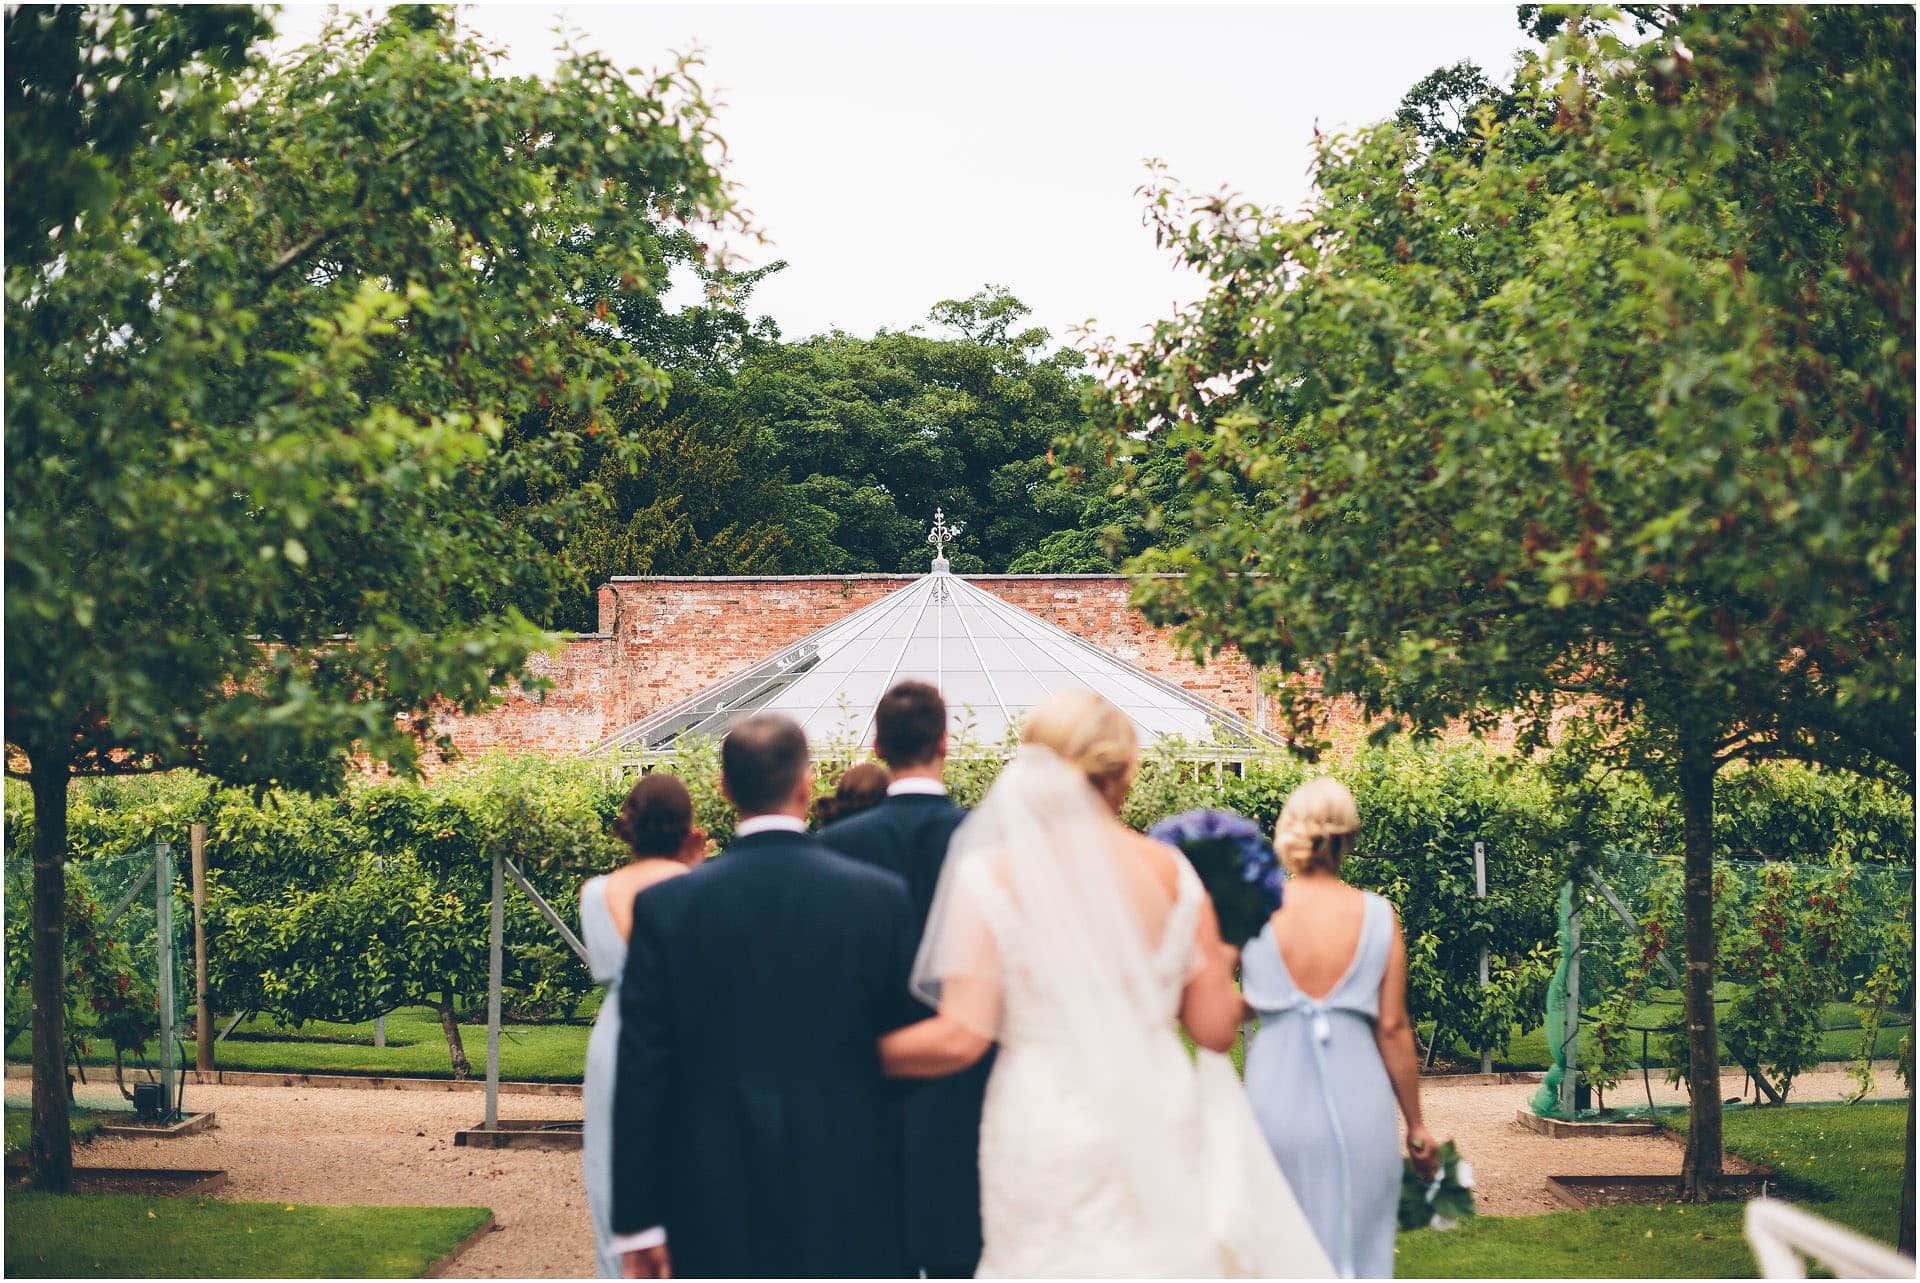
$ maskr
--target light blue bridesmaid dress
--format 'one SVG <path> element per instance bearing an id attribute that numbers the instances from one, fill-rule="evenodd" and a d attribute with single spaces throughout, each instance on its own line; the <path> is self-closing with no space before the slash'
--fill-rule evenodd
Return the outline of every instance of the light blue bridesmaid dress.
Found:
<path id="1" fill-rule="evenodd" d="M 1383 898 L 1367 892 L 1356 953 L 1343 976 L 1322 999 L 1311 999 L 1295 984 L 1277 948 L 1271 921 L 1245 949 L 1242 958 L 1242 992 L 1261 1022 L 1246 1055 L 1245 1084 L 1267 1140 L 1328 1255 L 1343 1277 L 1391 1278 L 1402 1161 L 1394 1095 L 1374 1037 L 1380 989 L 1393 936 L 1393 909 Z"/>
<path id="2" fill-rule="evenodd" d="M 588 1042 L 583 1090 L 583 1160 L 587 1201 L 595 1241 L 598 1275 L 604 1278 L 620 1278 L 620 1264 L 610 1251 L 613 1172 L 612 1166 L 616 1061 L 620 1030 L 619 987 L 626 960 L 626 944 L 614 926 L 606 905 L 606 876 L 590 878 L 581 888 L 580 921 L 593 979 L 606 989 Z"/>

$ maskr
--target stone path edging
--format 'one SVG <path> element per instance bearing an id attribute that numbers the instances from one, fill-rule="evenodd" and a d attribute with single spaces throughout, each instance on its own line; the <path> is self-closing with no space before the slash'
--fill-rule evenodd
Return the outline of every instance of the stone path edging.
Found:
<path id="1" fill-rule="evenodd" d="M 496 1217 L 490 1209 L 485 1221 L 469 1234 L 457 1245 L 430 1268 L 423 1277 L 438 1279 L 464 1276 L 455 1272 L 455 1268 L 463 1257 L 481 1241 L 496 1230 Z"/>

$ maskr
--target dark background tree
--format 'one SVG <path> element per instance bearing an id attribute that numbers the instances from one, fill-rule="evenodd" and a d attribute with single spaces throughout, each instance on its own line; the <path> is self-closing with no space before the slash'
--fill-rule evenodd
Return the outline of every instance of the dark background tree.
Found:
<path id="1" fill-rule="evenodd" d="M 702 296 L 683 308 L 668 304 L 662 283 L 612 304 L 604 343 L 647 351 L 672 378 L 667 398 L 619 393 L 600 411 L 606 435 L 586 435 L 576 467 L 502 497 L 519 520 L 544 522 L 538 536 L 583 571 L 581 585 L 557 604 L 528 596 L 521 608 L 554 626 L 590 629 L 595 609 L 585 588 L 621 574 L 730 574 L 921 573 L 931 561 L 925 533 L 936 508 L 965 527 L 951 560 L 958 571 L 1113 570 L 1097 535 L 1087 535 L 1086 497 L 1052 478 L 1050 443 L 1079 429 L 1091 383 L 1079 352 L 1055 344 L 1046 329 L 1021 325 L 1029 310 L 1002 287 L 935 304 L 925 327 L 861 337 L 839 332 L 789 342 L 751 308 L 752 288 L 781 264 L 746 272 L 699 266 L 697 244 L 662 236 L 673 263 L 697 269 Z M 579 432 L 578 416 L 547 405 L 522 420 L 510 435 L 534 441 L 564 427 Z M 562 524 L 547 522 L 546 505 L 562 490 L 594 496 Z M 1139 518 L 1115 510 L 1120 525 Z"/>

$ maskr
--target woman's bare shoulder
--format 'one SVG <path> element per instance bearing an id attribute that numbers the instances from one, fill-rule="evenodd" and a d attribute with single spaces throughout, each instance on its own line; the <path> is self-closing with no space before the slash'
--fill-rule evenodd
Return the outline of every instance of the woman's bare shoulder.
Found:
<path id="1" fill-rule="evenodd" d="M 1171 897 L 1176 896 L 1179 889 L 1180 867 L 1185 858 L 1178 849 L 1164 842 L 1129 829 L 1122 828 L 1123 850 L 1144 863 L 1150 868 L 1162 889 Z"/>
<path id="2" fill-rule="evenodd" d="M 689 868 L 678 861 L 659 859 L 632 862 L 606 874 L 608 898 L 620 895 L 630 897 L 660 882 L 690 872 Z"/>

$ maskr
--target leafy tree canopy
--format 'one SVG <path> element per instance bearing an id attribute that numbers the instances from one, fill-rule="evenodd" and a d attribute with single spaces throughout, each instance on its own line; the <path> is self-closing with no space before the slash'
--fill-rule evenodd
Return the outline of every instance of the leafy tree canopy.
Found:
<path id="1" fill-rule="evenodd" d="M 1082 429 L 1091 382 L 1079 353 L 1055 346 L 1045 328 L 1023 325 L 1027 307 L 999 286 L 932 307 L 928 326 L 863 338 L 840 332 L 789 342 L 750 308 L 752 290 L 778 263 L 749 272 L 702 266 L 708 290 L 698 303 L 675 310 L 647 292 L 613 303 L 610 342 L 659 354 L 673 381 L 667 400 L 619 393 L 601 411 L 609 435 L 586 438 L 578 467 L 501 497 L 506 507 L 531 506 L 516 519 L 534 520 L 550 496 L 566 491 L 605 498 L 541 532 L 551 548 L 582 568 L 587 584 L 624 574 L 918 573 L 931 562 L 925 531 L 937 507 L 966 529 L 951 558 L 960 571 L 1115 569 L 1099 534 L 1087 534 L 1086 497 L 1053 479 L 1047 453 L 1053 441 Z M 581 593 L 560 602 L 517 598 L 529 615 L 580 628 L 591 627 L 592 603 Z M 543 406 L 509 434 L 536 440 L 582 416 Z M 700 262 L 694 242 L 663 238 L 670 261 Z M 1137 513 L 1103 510 L 1094 517 L 1138 526 Z"/>
<path id="2" fill-rule="evenodd" d="M 1163 240 L 1211 282 L 1207 295 L 1132 350 L 1110 354 L 1118 390 L 1081 459 L 1183 451 L 1190 471 L 1161 509 L 1187 533 L 1129 564 L 1185 578 L 1142 580 L 1139 599 L 1202 655 L 1232 645 L 1282 678 L 1281 706 L 1301 743 L 1319 743 L 1328 696 L 1349 695 L 1386 733 L 1518 720 L 1523 748 L 1558 742 L 1569 763 L 1632 766 L 1676 791 L 1684 811 L 1690 1063 L 1689 1191 L 1703 1196 L 1720 1162 L 1713 996 L 1712 777 L 1726 761 L 1785 756 L 1914 780 L 1914 21 L 1911 9 L 1714 7 L 1632 12 L 1648 38 L 1629 44 L 1612 9 L 1549 10 L 1546 52 L 1521 72 L 1519 111 L 1477 111 L 1471 145 L 1451 148 L 1392 125 L 1318 143 L 1317 200 L 1299 217 L 1159 190 L 1152 205 Z"/>
<path id="3" fill-rule="evenodd" d="M 1215 285 L 1204 300 L 1121 360 L 1121 391 L 1093 447 L 1139 457 L 1153 441 L 1183 445 L 1192 479 L 1165 505 L 1192 533 L 1137 566 L 1188 573 L 1180 591 L 1147 589 L 1149 606 L 1202 649 L 1235 642 L 1257 662 L 1309 679 L 1285 693 L 1302 737 L 1311 741 L 1323 694 L 1346 692 L 1420 730 L 1519 708 L 1540 739 L 1568 704 L 1603 695 L 1621 733 L 1647 728 L 1649 708 L 1722 754 L 1782 753 L 1911 774 L 1913 578 L 1911 65 L 1898 12 L 1703 10 L 1637 48 L 1590 24 L 1565 29 L 1524 91 L 1552 110 L 1552 146 L 1542 146 L 1540 112 L 1487 122 L 1484 156 L 1437 156 L 1410 170 L 1408 135 L 1388 127 L 1321 144 L 1317 206 L 1302 219 L 1216 202 L 1182 224 L 1171 194 L 1164 233 Z"/>
<path id="4" fill-rule="evenodd" d="M 68 775 L 197 766 L 236 784 L 333 787 L 359 753 L 409 771 L 436 702 L 476 709 L 548 641 L 519 608 L 574 591 L 578 572 L 539 540 L 593 494 L 547 483 L 574 470 L 613 397 L 661 401 L 668 376 L 635 344 L 614 342 L 610 293 L 656 289 L 676 232 L 723 216 L 730 198 L 709 156 L 710 112 L 685 65 L 644 77 L 578 53 L 547 80 L 499 76 L 496 54 L 423 5 L 336 24 L 276 66 L 238 65 L 260 19 L 231 11 L 44 11 L 23 6 L 8 12 L 8 165 L 42 163 L 62 188 L 8 209 L 6 291 L 6 718 L 10 768 L 30 771 L 36 800 L 33 924 L 35 1114 L 30 1157 L 43 1184 L 64 1189 L 70 1169 L 60 991 Z M 507 428 L 542 410 L 566 417 L 544 435 L 511 437 Z"/>
<path id="5" fill-rule="evenodd" d="M 506 602 L 551 599 L 576 581 L 498 510 L 500 494 L 569 468 L 610 396 L 659 401 L 667 378 L 636 346 L 602 343 L 577 284 L 588 271 L 644 292 L 664 253 L 655 225 L 718 212 L 726 197 L 701 148 L 707 109 L 682 70 L 639 85 L 599 58 L 575 57 L 549 82 L 493 76 L 488 51 L 446 25 L 338 24 L 282 67 L 247 76 L 242 106 L 129 162 L 112 222 L 70 241 L 56 271 L 8 271 L 8 737 L 34 757 L 99 770 L 191 763 L 244 782 L 337 780 L 352 746 L 405 766 L 416 754 L 410 721 L 439 697 L 477 705 L 542 639 Z M 584 421 L 533 441 L 509 441 L 504 426 L 545 404 Z"/>

